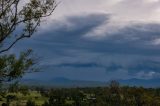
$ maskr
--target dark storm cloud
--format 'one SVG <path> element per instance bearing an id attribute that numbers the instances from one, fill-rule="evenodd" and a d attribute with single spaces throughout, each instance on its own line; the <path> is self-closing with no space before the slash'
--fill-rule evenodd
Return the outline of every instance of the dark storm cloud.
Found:
<path id="1" fill-rule="evenodd" d="M 137 63 L 131 64 L 127 66 L 128 65 L 124 66 L 119 64 L 113 64 L 113 63 L 107 66 L 106 69 L 108 71 L 116 71 L 121 69 L 122 70 L 128 70 L 130 74 L 131 73 L 136 73 L 140 71 L 144 71 L 147 72 L 151 71 L 158 72 L 160 71 L 160 60 L 159 62 L 151 61 L 153 60 L 149 61 L 150 60 L 146 61 L 148 60 L 144 61 L 143 60 L 141 61 L 137 61 Z"/>
<path id="2" fill-rule="evenodd" d="M 66 75 L 70 72 L 74 72 L 82 70 L 86 71 L 86 73 L 90 79 L 94 79 L 98 71 L 106 71 L 107 75 L 109 71 L 113 73 L 107 78 L 115 78 L 114 73 L 119 73 L 119 77 L 124 77 L 129 78 L 136 77 L 137 73 L 141 71 L 150 72 L 160 73 L 160 50 L 158 45 L 152 45 L 152 41 L 160 38 L 160 25 L 156 24 L 137 24 L 131 25 L 121 29 L 117 32 L 108 34 L 100 39 L 93 39 L 89 37 L 85 37 L 84 35 L 105 22 L 110 19 L 110 16 L 105 14 L 92 14 L 90 15 L 67 17 L 65 21 L 57 21 L 53 22 L 53 26 L 49 27 L 46 32 L 39 33 L 34 37 L 26 42 L 21 42 L 19 48 L 22 48 L 21 45 L 26 45 L 34 49 L 36 53 L 44 58 L 41 64 L 45 69 L 43 70 L 50 70 L 48 71 L 55 70 L 71 70 L 69 71 L 65 71 Z M 94 76 L 89 76 L 89 70 L 93 70 L 94 67 L 96 72 Z M 95 35 L 98 36 L 100 35 Z M 102 75 L 103 76 L 104 72 Z"/>
<path id="3" fill-rule="evenodd" d="M 56 67 L 69 67 L 80 68 L 84 67 L 83 68 L 87 67 L 86 68 L 90 67 L 88 68 L 95 67 L 100 67 L 98 64 L 94 63 L 64 63 L 62 64 L 56 65 Z"/>

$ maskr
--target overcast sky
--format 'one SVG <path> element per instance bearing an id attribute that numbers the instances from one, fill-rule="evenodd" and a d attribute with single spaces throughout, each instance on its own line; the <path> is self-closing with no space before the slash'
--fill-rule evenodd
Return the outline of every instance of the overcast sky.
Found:
<path id="1" fill-rule="evenodd" d="M 56 0 L 60 3 L 51 17 L 47 18 L 41 25 L 41 27 L 38 31 L 32 38 L 19 43 L 16 46 L 13 50 L 19 51 L 25 48 L 32 48 L 38 56 L 42 57 L 40 63 L 43 72 L 30 74 L 27 75 L 26 78 L 45 78 L 51 79 L 57 77 L 64 77 L 72 79 L 81 80 L 107 81 L 113 79 L 129 79 L 134 78 L 145 79 L 160 78 L 160 0 Z"/>

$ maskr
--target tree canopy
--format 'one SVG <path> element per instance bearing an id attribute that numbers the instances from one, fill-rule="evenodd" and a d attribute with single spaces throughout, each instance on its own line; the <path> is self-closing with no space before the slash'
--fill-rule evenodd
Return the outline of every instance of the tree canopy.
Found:
<path id="1" fill-rule="evenodd" d="M 4 52 L 8 50 L 16 43 L 20 40 L 24 38 L 28 38 L 31 37 L 41 23 L 42 18 L 49 16 L 50 16 L 56 7 L 57 6 L 55 2 L 55 0 L 31 0 L 24 5 L 22 5 L 22 2 L 24 2 L 24 0 L 0 0 L 0 44 L 1 48 L 0 49 L 0 53 Z M 4 48 L 2 46 L 8 38 L 16 39 L 11 42 L 10 43 L 8 47 Z"/>
<path id="2" fill-rule="evenodd" d="M 31 57 L 32 51 L 33 50 L 28 50 L 25 52 L 20 53 L 18 57 L 14 54 L 10 54 L 6 53 L 8 51 L 19 41 L 25 38 L 30 38 L 41 24 L 43 18 L 45 18 L 51 15 L 55 9 L 57 5 L 55 1 L 56 0 L 0 0 L 0 82 L 13 80 L 22 76 L 25 72 L 30 71 L 31 71 L 35 62 L 32 56 Z"/>

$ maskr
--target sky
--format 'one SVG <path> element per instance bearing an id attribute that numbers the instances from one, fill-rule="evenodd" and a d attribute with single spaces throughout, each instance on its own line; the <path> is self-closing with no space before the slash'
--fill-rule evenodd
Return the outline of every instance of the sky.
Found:
<path id="1" fill-rule="evenodd" d="M 28 74 L 23 78 L 28 78 L 41 79 L 45 80 L 59 77 L 63 77 L 75 80 L 100 81 L 107 81 L 115 79 L 130 79 L 134 78 L 143 79 L 151 79 L 160 78 L 160 10 L 160 0 L 57 0 L 57 2 L 60 2 L 58 6 L 52 15 L 48 18 L 44 19 L 37 33 L 30 39 L 25 40 L 18 43 L 11 51 L 20 51 L 26 48 L 32 48 L 35 54 L 42 58 L 39 63 L 41 68 L 41 72 Z"/>

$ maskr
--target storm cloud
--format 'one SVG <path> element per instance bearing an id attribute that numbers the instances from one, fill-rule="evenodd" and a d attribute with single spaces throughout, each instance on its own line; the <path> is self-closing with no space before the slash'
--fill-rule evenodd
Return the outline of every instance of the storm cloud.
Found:
<path id="1" fill-rule="evenodd" d="M 99 0 L 98 4 L 96 0 L 64 0 L 60 5 L 55 12 L 52 17 L 50 17 L 46 23 L 42 25 L 39 31 L 29 40 L 20 42 L 16 46 L 12 51 L 20 51 L 26 48 L 32 48 L 38 56 L 42 57 L 42 61 L 40 63 L 43 71 L 38 74 L 30 74 L 25 77 L 30 78 L 34 76 L 34 78 L 38 78 L 42 76 L 49 76 L 46 78 L 61 77 L 66 77 L 71 79 L 82 80 L 87 80 L 106 81 L 112 79 L 122 79 L 139 78 L 143 79 L 160 78 L 160 47 L 159 49 L 160 41 L 160 23 L 159 6 L 157 5 L 160 1 L 158 0 L 109 0 Z M 135 5 L 137 7 L 135 10 Z"/>

